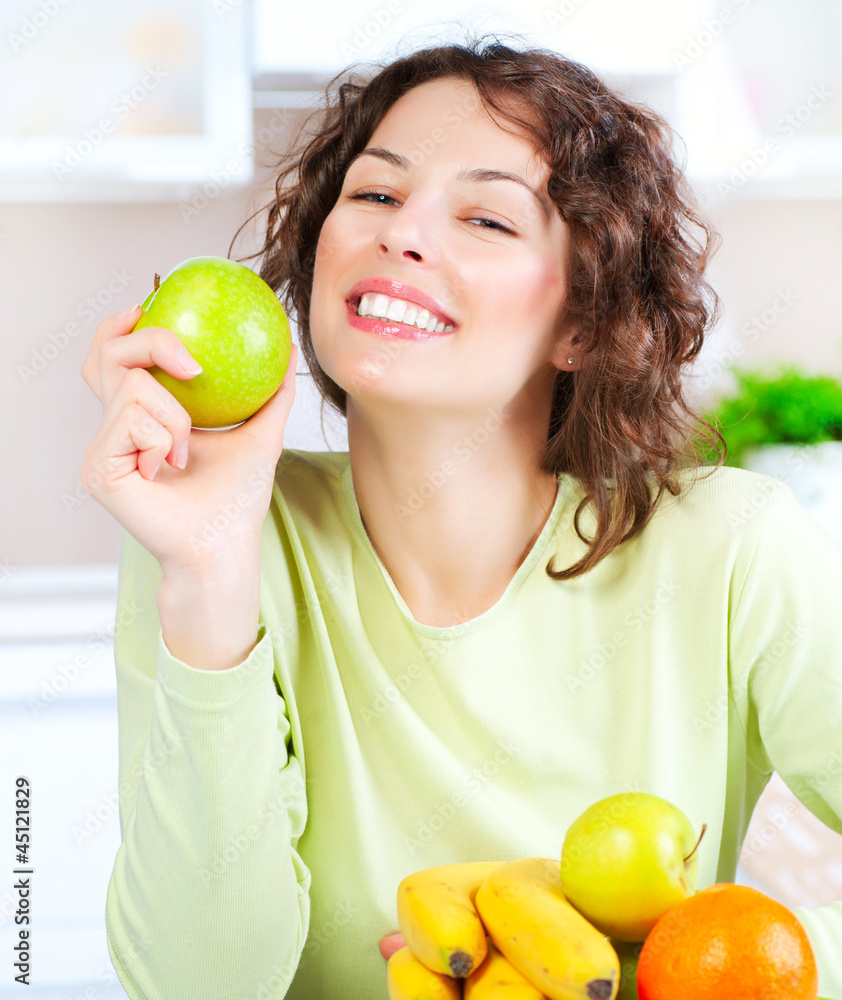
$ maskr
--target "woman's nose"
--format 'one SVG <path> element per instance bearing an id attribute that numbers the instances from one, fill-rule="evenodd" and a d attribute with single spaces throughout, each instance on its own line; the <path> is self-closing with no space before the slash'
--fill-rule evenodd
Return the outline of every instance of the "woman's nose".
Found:
<path id="1" fill-rule="evenodd" d="M 432 209 L 428 206 L 424 209 L 419 202 L 411 204 L 408 200 L 386 220 L 378 233 L 379 251 L 381 255 L 403 257 L 430 264 L 437 263 L 440 255 L 436 230 L 438 223 Z"/>
<path id="2" fill-rule="evenodd" d="M 424 259 L 420 251 L 409 249 L 402 250 L 403 255 L 411 258 L 415 260 L 420 261 Z M 379 249 L 384 256 L 387 256 L 391 253 L 390 246 L 381 242 Z"/>

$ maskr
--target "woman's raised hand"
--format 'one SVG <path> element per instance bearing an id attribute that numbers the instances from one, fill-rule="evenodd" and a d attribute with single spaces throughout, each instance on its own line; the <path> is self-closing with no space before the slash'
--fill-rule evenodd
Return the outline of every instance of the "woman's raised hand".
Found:
<path id="1" fill-rule="evenodd" d="M 276 467 L 282 452 L 285 428 L 294 399 L 297 346 L 293 344 L 287 373 L 279 390 L 246 423 L 224 432 L 191 429 L 191 419 L 181 404 L 146 370 L 154 364 L 179 379 L 190 379 L 192 361 L 174 331 L 156 327 L 143 328 L 128 336 L 137 320 L 139 307 L 106 318 L 97 328 L 82 370 L 83 378 L 102 403 L 103 421 L 86 451 L 80 475 L 85 488 L 159 561 L 165 575 L 201 571 L 210 566 L 236 565 L 239 552 L 258 553 L 261 528 L 270 503 Z"/>

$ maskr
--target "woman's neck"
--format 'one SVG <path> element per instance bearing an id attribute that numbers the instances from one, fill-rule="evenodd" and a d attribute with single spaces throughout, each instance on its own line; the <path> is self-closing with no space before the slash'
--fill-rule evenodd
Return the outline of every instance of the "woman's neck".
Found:
<path id="1" fill-rule="evenodd" d="M 502 413 L 491 410 L 484 421 L 475 419 L 461 425 L 407 419 L 405 428 L 392 420 L 386 433 L 374 433 L 370 424 L 349 407 L 348 431 L 351 474 L 362 521 L 372 545 L 415 619 L 423 624 L 444 627 L 477 617 L 497 602 L 537 540 L 554 506 L 558 488 L 558 478 L 538 468 L 543 449 L 540 435 L 513 429 Z"/>

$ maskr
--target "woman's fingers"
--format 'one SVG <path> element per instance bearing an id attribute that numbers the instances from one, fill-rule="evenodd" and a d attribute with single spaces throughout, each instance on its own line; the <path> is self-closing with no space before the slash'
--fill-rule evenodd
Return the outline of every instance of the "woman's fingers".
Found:
<path id="1" fill-rule="evenodd" d="M 104 425 L 102 436 L 93 442 L 86 460 L 97 467 L 103 485 L 117 486 L 121 480 L 136 470 L 147 480 L 152 479 L 173 447 L 172 434 L 139 403 L 135 402 L 125 407 L 114 421 Z"/>
<path id="2" fill-rule="evenodd" d="M 146 327 L 131 333 L 139 314 L 134 310 L 126 314 L 116 314 L 106 319 L 97 327 L 89 354 L 82 367 L 82 376 L 103 404 L 113 395 L 128 370 L 136 368 L 148 368 L 156 365 L 176 378 L 189 379 L 199 373 L 200 368 L 174 332 L 164 327 Z"/>
<path id="3" fill-rule="evenodd" d="M 130 405 L 136 403 L 141 405 L 152 419 L 168 431 L 172 442 L 171 464 L 175 465 L 175 458 L 182 446 L 188 441 L 192 425 L 190 416 L 180 402 L 148 372 L 142 368 L 133 368 L 126 373 L 115 394 L 104 407 L 104 418 L 106 423 L 116 420 L 121 411 Z"/>
<path id="4" fill-rule="evenodd" d="M 103 360 L 100 373 L 100 385 L 104 401 L 115 391 L 127 371 L 134 369 L 144 369 L 157 366 L 174 377 L 184 380 L 195 377 L 202 369 L 190 355 L 174 332 L 162 327 L 147 327 L 126 336 L 113 339 L 105 344 L 103 351 Z"/>
<path id="5" fill-rule="evenodd" d="M 406 943 L 402 933 L 396 933 L 382 938 L 379 943 L 379 947 L 382 957 L 387 960 L 397 951 L 404 947 Z"/>
<path id="6" fill-rule="evenodd" d="M 147 369 L 155 365 L 181 380 L 194 377 L 200 370 L 174 332 L 162 327 L 151 327 L 131 332 L 139 314 L 137 308 L 106 318 L 98 327 L 92 347 L 83 367 L 83 376 L 102 402 L 104 420 L 95 444 L 95 455 L 100 466 L 115 462 L 124 476 L 131 455 L 137 463 L 127 471 L 136 469 L 145 478 L 151 478 L 166 459 L 172 467 L 185 468 L 192 424 L 189 414 L 173 395 L 158 382 Z M 282 450 L 285 427 L 294 401 L 298 347 L 292 343 L 287 373 L 279 389 L 256 414 L 231 433 L 254 440 L 253 445 L 270 452 L 275 462 Z"/>
<path id="7" fill-rule="evenodd" d="M 82 377 L 95 394 L 101 399 L 100 379 L 101 353 L 104 344 L 113 338 L 127 334 L 132 330 L 139 317 L 139 304 L 121 312 L 107 317 L 97 326 L 87 355 L 81 369 Z"/>

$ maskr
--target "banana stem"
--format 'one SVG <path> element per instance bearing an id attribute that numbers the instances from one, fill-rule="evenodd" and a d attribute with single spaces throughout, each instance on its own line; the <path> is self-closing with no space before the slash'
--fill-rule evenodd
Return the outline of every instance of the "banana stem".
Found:
<path id="1" fill-rule="evenodd" d="M 707 823 L 703 823 L 699 837 L 694 847 L 688 855 L 683 859 L 685 864 L 688 862 L 697 849 L 703 837 L 707 827 Z"/>

